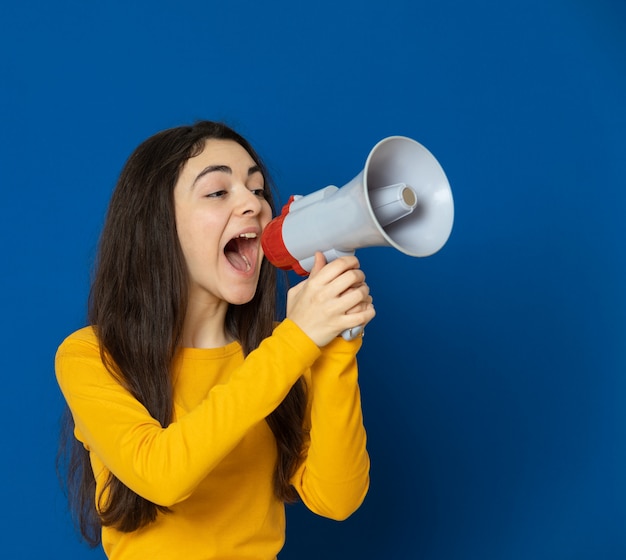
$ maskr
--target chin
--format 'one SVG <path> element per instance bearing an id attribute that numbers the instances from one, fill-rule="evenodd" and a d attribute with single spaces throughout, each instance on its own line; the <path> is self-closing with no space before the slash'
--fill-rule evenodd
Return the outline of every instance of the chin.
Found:
<path id="1" fill-rule="evenodd" d="M 239 275 L 235 278 L 231 280 L 230 289 L 223 293 L 224 299 L 229 303 L 235 305 L 243 305 L 249 303 L 254 297 L 258 288 L 259 276 L 258 272 L 260 267 L 257 267 L 257 274 L 243 278 Z"/>
<path id="2" fill-rule="evenodd" d="M 255 291 L 235 294 L 230 294 L 227 300 L 229 304 L 236 305 L 244 305 L 250 302 L 254 297 L 256 293 L 256 289 Z"/>

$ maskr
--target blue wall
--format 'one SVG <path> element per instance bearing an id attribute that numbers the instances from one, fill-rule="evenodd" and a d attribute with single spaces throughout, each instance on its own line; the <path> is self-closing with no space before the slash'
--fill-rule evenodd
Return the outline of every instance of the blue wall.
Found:
<path id="1" fill-rule="evenodd" d="M 0 174 L 3 215 L 0 225 L 3 255 L 0 287 L 4 384 L 0 404 L 5 421 L 2 461 L 3 558 L 102 558 L 76 541 L 53 470 L 61 398 L 53 377 L 53 354 L 62 337 L 83 324 L 90 265 L 109 195 L 125 158 L 140 141 L 160 129 L 203 118 L 225 119 L 249 137 L 269 163 L 283 197 L 349 181 L 362 167 L 370 148 L 385 135 L 403 134 L 421 141 L 440 159 L 454 190 L 456 218 L 450 242 L 435 256 L 416 260 L 385 247 L 359 251 L 379 313 L 369 328 L 361 355 L 361 381 L 372 463 L 372 487 L 363 507 L 343 524 L 317 518 L 299 506 L 289 507 L 288 543 L 281 559 L 407 558 L 432 559 L 617 559 L 626 556 L 626 255 L 624 250 L 626 186 L 626 6 L 621 0 L 427 1 L 423 0 L 280 2 L 85 2 L 26 0 L 0 6 Z"/>

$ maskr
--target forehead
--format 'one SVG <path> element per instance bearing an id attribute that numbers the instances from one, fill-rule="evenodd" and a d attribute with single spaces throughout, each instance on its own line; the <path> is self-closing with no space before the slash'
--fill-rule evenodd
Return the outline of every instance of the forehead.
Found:
<path id="1" fill-rule="evenodd" d="M 240 177 L 248 177 L 253 171 L 258 172 L 259 168 L 254 160 L 245 148 L 233 140 L 207 139 L 199 153 L 186 161 L 181 170 L 175 188 L 181 188 L 186 187 L 192 189 L 195 183 L 205 177 L 214 175 L 210 171 L 222 171 Z"/>
<path id="2" fill-rule="evenodd" d="M 229 167 L 238 166 L 247 169 L 251 166 L 255 165 L 255 162 L 245 148 L 233 140 L 213 139 L 207 139 L 201 151 L 186 162 L 183 168 L 195 168 L 193 169 L 203 168 L 209 165 L 228 165 Z"/>

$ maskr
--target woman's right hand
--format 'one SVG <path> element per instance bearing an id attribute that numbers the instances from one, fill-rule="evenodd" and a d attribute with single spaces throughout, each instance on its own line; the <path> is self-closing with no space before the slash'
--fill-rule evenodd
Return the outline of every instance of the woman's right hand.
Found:
<path id="1" fill-rule="evenodd" d="M 290 289 L 287 296 L 287 317 L 297 324 L 319 347 L 323 347 L 345 330 L 359 325 L 364 327 L 375 315 L 374 309 L 368 286 L 365 282 L 365 276 L 360 267 L 358 259 L 354 256 L 341 257 L 327 264 L 324 255 L 318 251 L 315 256 L 315 262 L 308 278 Z"/>

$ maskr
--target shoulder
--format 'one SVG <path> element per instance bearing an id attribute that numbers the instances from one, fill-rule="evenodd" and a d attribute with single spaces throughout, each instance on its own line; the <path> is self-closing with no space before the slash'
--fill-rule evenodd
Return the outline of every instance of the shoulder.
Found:
<path id="1" fill-rule="evenodd" d="M 76 331 L 65 338 L 58 348 L 55 357 L 55 371 L 57 381 L 65 395 L 70 390 L 74 391 L 94 386 L 100 387 L 105 384 L 115 381 L 102 359 L 99 342 L 94 328 L 86 327 Z"/>
<path id="2" fill-rule="evenodd" d="M 84 365 L 97 366 L 102 363 L 99 342 L 94 329 L 90 326 L 78 330 L 66 337 L 57 349 L 55 357 L 55 368 L 58 379 L 74 369 L 80 364 L 80 369 L 84 369 Z"/>
<path id="3" fill-rule="evenodd" d="M 81 350 L 90 354 L 95 350 L 99 353 L 99 345 L 97 336 L 93 327 L 91 326 L 87 326 L 74 332 L 65 338 L 58 348 L 57 352 L 57 356 L 69 353 L 81 353 Z"/>

